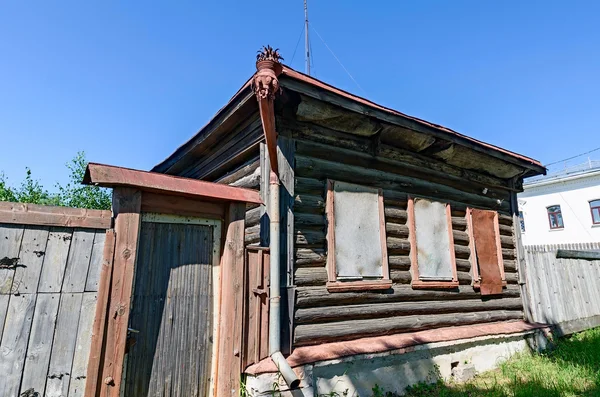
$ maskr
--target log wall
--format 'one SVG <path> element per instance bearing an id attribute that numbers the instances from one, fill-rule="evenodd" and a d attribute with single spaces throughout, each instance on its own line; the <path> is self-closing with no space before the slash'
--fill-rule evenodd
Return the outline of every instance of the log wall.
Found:
<path id="1" fill-rule="evenodd" d="M 518 319 L 522 319 L 523 314 L 518 282 L 513 221 L 510 211 L 511 191 L 498 182 L 485 193 L 471 180 L 485 181 L 488 177 L 471 172 L 461 181 L 455 177 L 442 179 L 434 168 L 439 167 L 432 158 L 430 170 L 424 161 L 417 172 L 410 164 L 411 160 L 405 152 L 386 145 L 384 152 L 364 138 L 341 133 L 303 122 L 278 119 L 279 132 L 295 140 L 294 235 L 294 283 L 297 288 L 293 342 L 296 346 L 446 326 Z M 383 188 L 385 219 L 390 276 L 394 284 L 392 291 L 331 293 L 327 291 L 326 249 L 325 186 L 327 178 L 353 183 Z M 460 287 L 455 291 L 413 290 L 411 286 L 409 230 L 407 224 L 407 194 L 450 203 L 452 210 L 452 224 L 458 276 Z M 482 299 L 479 293 L 471 285 L 470 239 L 466 229 L 465 211 L 467 206 L 499 211 L 500 233 L 507 286 L 500 297 Z"/>

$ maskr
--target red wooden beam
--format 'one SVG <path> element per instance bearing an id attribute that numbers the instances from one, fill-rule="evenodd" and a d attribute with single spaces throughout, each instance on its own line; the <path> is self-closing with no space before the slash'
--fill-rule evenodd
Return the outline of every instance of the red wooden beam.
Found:
<path id="1" fill-rule="evenodd" d="M 145 191 L 150 191 L 194 197 L 201 197 L 207 199 L 211 199 L 244 202 L 263 204 L 257 191 L 193 179 L 174 176 L 94 163 L 89 163 L 82 183 L 106 187 L 133 187 Z"/>

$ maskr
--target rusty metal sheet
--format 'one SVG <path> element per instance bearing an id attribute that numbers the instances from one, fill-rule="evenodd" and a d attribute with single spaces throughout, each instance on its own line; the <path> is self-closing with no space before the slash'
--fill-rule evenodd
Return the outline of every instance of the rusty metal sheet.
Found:
<path id="1" fill-rule="evenodd" d="M 417 261 L 419 269 L 419 278 L 423 280 L 451 281 L 453 277 L 452 266 L 451 247 L 449 239 L 449 229 L 448 220 L 446 212 L 446 204 L 417 198 L 414 202 L 415 230 L 417 250 Z"/>
<path id="2" fill-rule="evenodd" d="M 382 277 L 382 267 L 383 257 L 380 238 L 380 219 L 378 199 L 379 195 L 378 189 L 342 182 L 336 181 L 334 185 L 335 252 L 335 259 L 337 278 L 346 280 L 378 277 Z"/>
<path id="3" fill-rule="evenodd" d="M 475 247 L 481 280 L 480 287 L 481 295 L 485 295 L 498 294 L 502 293 L 502 279 L 499 264 L 497 241 L 495 230 L 494 221 L 496 214 L 492 211 L 472 209 L 472 214 L 473 234 L 475 242 Z"/>

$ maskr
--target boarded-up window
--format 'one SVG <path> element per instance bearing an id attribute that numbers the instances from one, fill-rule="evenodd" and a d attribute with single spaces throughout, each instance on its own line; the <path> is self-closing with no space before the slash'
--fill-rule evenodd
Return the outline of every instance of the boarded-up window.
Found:
<path id="1" fill-rule="evenodd" d="M 482 295 L 500 294 L 504 285 L 506 285 L 504 274 L 501 245 L 499 231 L 498 213 L 494 211 L 473 209 L 468 209 L 467 214 L 467 218 L 469 233 L 471 236 L 471 257 L 473 278 L 475 287 L 479 287 Z"/>
<path id="2" fill-rule="evenodd" d="M 439 287 L 441 288 L 448 287 L 452 288 L 458 286 L 454 250 L 454 245 L 452 232 L 451 213 L 449 204 L 418 198 L 409 198 L 408 209 L 411 250 L 411 262 L 412 284 L 415 288 Z"/>
<path id="3" fill-rule="evenodd" d="M 385 233 L 382 192 L 378 189 L 359 185 L 336 181 L 329 181 L 327 199 L 328 235 L 328 289 L 333 290 L 368 289 L 388 288 L 391 283 L 387 263 L 387 255 L 385 241 Z"/>

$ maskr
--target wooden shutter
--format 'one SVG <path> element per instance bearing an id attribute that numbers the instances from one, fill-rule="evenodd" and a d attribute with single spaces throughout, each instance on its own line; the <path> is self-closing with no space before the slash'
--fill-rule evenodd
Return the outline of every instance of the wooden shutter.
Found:
<path id="1" fill-rule="evenodd" d="M 482 295 L 490 295 L 502 293 L 502 288 L 504 284 L 504 277 L 502 256 L 498 226 L 498 214 L 494 211 L 471 209 L 471 223 L 474 241 L 470 242 L 474 245 L 476 256 L 476 261 L 473 261 L 473 265 L 478 271 L 480 279 L 480 291 Z"/>

